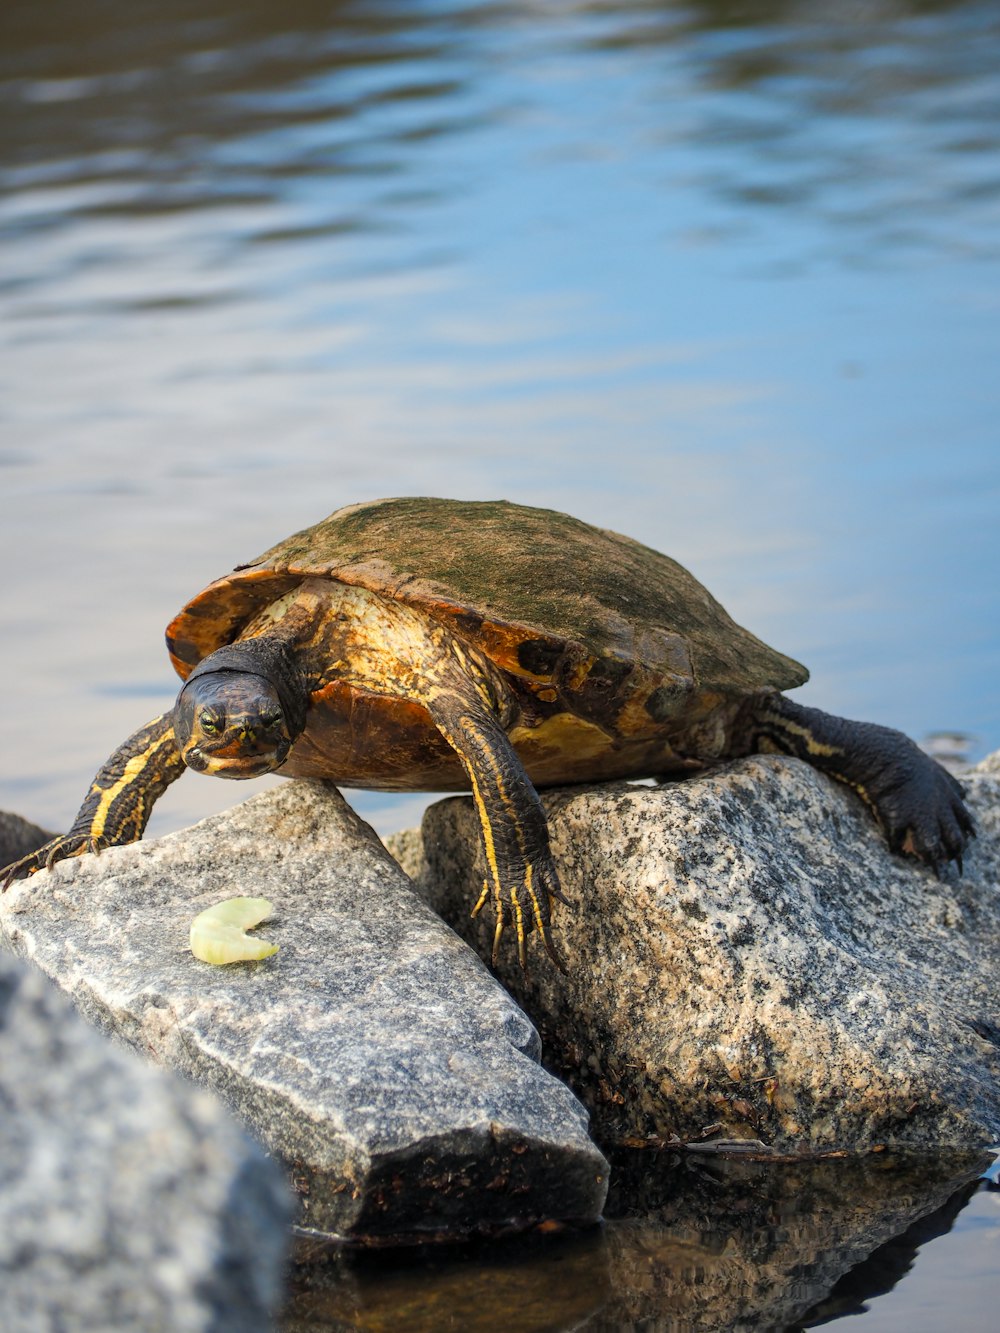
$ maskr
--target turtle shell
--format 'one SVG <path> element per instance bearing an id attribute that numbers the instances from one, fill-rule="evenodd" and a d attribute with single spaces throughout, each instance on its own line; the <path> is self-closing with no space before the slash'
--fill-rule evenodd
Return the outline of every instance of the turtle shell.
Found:
<path id="1" fill-rule="evenodd" d="M 444 623 L 504 672 L 518 705 L 518 718 L 509 735 L 533 779 L 540 784 L 662 772 L 725 751 L 726 736 L 705 724 L 724 705 L 761 689 L 789 689 L 807 680 L 807 669 L 742 629 L 696 579 L 674 560 L 625 536 L 591 526 L 564 514 L 501 501 L 471 502 L 409 497 L 376 501 L 342 509 L 211 584 L 182 610 L 166 631 L 171 660 L 182 679 L 207 654 L 238 638 L 249 621 L 305 578 L 326 578 L 411 605 Z M 418 703 L 371 696 L 337 683 L 313 696 L 307 727 L 282 771 L 294 776 L 323 776 L 351 785 L 404 789 L 455 789 L 465 785 L 463 771 Z M 364 743 L 352 757 L 343 755 L 345 709 L 356 725 L 359 706 L 369 710 Z"/>

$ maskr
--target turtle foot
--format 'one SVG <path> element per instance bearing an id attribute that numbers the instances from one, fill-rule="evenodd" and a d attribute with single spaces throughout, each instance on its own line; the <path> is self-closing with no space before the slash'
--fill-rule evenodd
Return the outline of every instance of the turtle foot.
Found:
<path id="1" fill-rule="evenodd" d="M 17 880 L 27 878 L 41 870 L 50 869 L 59 861 L 90 853 L 96 854 L 107 845 L 104 839 L 94 837 L 88 834 L 75 834 L 71 833 L 54 838 L 40 848 L 6 867 L 0 871 L 0 892 L 5 891 Z"/>
<path id="2" fill-rule="evenodd" d="M 492 894 L 496 921 L 492 950 L 493 967 L 498 963 L 502 938 L 508 925 L 512 925 L 516 933 L 518 960 L 523 971 L 528 972 L 527 938 L 533 930 L 537 932 L 549 957 L 562 974 L 567 975 L 567 969 L 557 950 L 551 934 L 552 905 L 556 901 L 566 904 L 568 900 L 560 888 L 558 875 L 551 857 L 527 865 L 522 881 L 516 883 L 494 885 Z M 489 897 L 491 886 L 487 881 L 471 915 L 477 915 Z"/>
<path id="3" fill-rule="evenodd" d="M 781 750 L 804 760 L 858 792 L 875 814 L 892 852 L 905 855 L 930 867 L 939 877 L 950 861 L 957 861 L 960 870 L 962 855 L 975 830 L 972 818 L 964 803 L 964 792 L 958 780 L 900 731 L 884 726 L 839 718 L 798 704 L 781 695 L 772 694 L 755 701 L 751 719 L 760 748 Z"/>
<path id="4" fill-rule="evenodd" d="M 964 793 L 958 781 L 935 761 L 920 753 L 920 763 L 914 761 L 900 782 L 879 793 L 875 799 L 876 808 L 891 850 L 927 865 L 940 878 L 949 863 L 955 861 L 961 874 L 963 853 L 976 832 L 972 817 L 964 803 Z"/>

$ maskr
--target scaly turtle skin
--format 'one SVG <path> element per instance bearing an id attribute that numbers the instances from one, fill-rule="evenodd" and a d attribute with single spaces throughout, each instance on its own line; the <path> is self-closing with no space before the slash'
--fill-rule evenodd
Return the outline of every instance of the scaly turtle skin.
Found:
<path id="1" fill-rule="evenodd" d="M 957 782 L 898 731 L 842 720 L 792 702 L 779 692 L 804 683 L 808 671 L 743 630 L 683 567 L 648 547 L 558 513 L 511 504 L 401 498 L 344 508 L 217 581 L 192 600 L 167 628 L 167 647 L 183 685 L 174 708 L 130 736 L 99 771 L 70 832 L 6 869 L 5 884 L 69 856 L 140 838 L 156 798 L 187 768 L 239 779 L 270 771 L 383 790 L 472 790 L 480 818 L 488 879 L 476 910 L 492 895 L 496 910 L 496 943 L 512 918 L 522 965 L 532 925 L 558 964 L 550 932 L 551 902 L 561 896 L 537 786 L 688 772 L 721 758 L 774 749 L 799 756 L 859 792 L 873 810 L 892 847 L 938 868 L 960 856 L 973 829 Z"/>

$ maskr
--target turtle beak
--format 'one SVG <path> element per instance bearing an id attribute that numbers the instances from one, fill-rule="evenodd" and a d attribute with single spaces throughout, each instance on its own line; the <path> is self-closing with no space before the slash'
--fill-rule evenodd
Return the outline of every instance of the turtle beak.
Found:
<path id="1" fill-rule="evenodd" d="M 232 727 L 220 741 L 211 747 L 203 740 L 187 749 L 183 756 L 187 766 L 206 775 L 234 779 L 248 779 L 273 771 L 285 762 L 291 743 L 285 735 L 279 739 L 258 737 L 252 725 L 243 723 Z"/>
<path id="2" fill-rule="evenodd" d="M 234 779 L 248 779 L 273 771 L 283 763 L 287 753 L 287 746 L 284 753 L 270 749 L 263 753 L 249 755 L 242 753 L 237 755 L 207 754 L 198 747 L 192 747 L 183 756 L 187 767 L 210 776 Z"/>

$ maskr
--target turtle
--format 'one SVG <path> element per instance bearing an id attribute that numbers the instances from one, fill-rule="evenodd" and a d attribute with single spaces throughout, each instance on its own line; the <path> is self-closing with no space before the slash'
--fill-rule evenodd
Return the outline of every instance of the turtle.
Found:
<path id="1" fill-rule="evenodd" d="M 860 793 L 884 831 L 889 847 L 937 870 L 960 857 L 974 829 L 957 780 L 901 732 L 879 725 L 841 719 L 785 697 L 808 679 L 807 669 L 742 628 L 680 563 L 636 541 L 558 512 L 509 502 L 400 497 L 344 507 L 206 586 L 171 621 L 165 633 L 170 660 L 183 682 L 174 707 L 130 735 L 99 770 L 70 830 L 2 871 L 5 885 L 63 859 L 140 839 L 155 801 L 185 770 L 240 780 L 268 772 L 378 790 L 471 791 L 478 814 L 487 874 L 475 913 L 491 898 L 495 909 L 494 960 L 507 923 L 516 930 L 518 959 L 526 967 L 528 935 L 534 930 L 557 966 L 562 966 L 552 935 L 553 904 L 562 897 L 539 787 L 687 774 L 723 760 L 766 751 L 795 755 Z"/>

